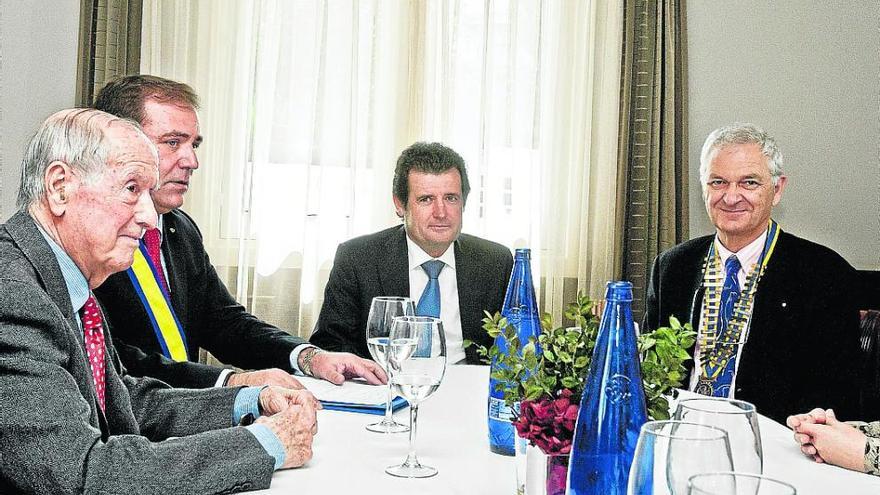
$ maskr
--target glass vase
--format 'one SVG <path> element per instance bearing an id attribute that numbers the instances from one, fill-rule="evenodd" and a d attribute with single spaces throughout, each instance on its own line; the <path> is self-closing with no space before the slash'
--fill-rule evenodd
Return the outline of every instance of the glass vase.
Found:
<path id="1" fill-rule="evenodd" d="M 565 495 L 566 491 L 569 460 L 569 454 L 546 454 L 537 447 L 530 445 L 526 448 L 526 468 L 525 495 Z"/>

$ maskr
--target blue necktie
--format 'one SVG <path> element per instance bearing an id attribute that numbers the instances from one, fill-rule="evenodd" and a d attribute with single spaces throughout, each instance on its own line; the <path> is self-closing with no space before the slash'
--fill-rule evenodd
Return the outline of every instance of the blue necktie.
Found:
<path id="1" fill-rule="evenodd" d="M 728 335 L 729 323 L 733 316 L 734 308 L 740 297 L 740 288 L 737 274 L 742 266 L 735 255 L 731 255 L 725 263 L 726 275 L 721 295 L 720 319 L 718 329 L 718 341 L 722 343 L 727 341 L 738 342 L 741 336 Z M 729 397 L 732 382 L 735 369 L 735 365 L 739 349 L 735 349 L 728 362 L 724 364 L 724 368 L 717 377 L 713 389 L 713 395 L 717 397 Z"/>
<path id="2" fill-rule="evenodd" d="M 440 317 L 441 302 L 440 299 L 440 290 L 438 278 L 441 271 L 445 265 L 444 261 L 436 260 L 430 260 L 420 265 L 428 276 L 429 280 L 418 302 L 416 309 L 416 314 L 420 316 L 431 316 L 436 318 Z"/>
<path id="3" fill-rule="evenodd" d="M 430 260 L 420 265 L 428 276 L 429 280 L 420 298 L 416 308 L 416 314 L 419 316 L 428 316 L 439 318 L 441 305 L 440 296 L 440 290 L 438 278 L 440 273 L 445 265 L 444 261 L 436 260 Z M 424 335 L 419 344 L 412 357 L 430 357 L 432 350 L 432 342 L 429 335 Z M 430 330 L 426 326 L 425 331 Z"/>

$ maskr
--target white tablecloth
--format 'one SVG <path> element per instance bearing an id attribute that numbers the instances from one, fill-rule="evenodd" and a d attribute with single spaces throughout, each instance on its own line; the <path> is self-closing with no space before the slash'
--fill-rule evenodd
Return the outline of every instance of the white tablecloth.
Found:
<path id="1" fill-rule="evenodd" d="M 270 490 L 261 493 L 284 494 L 425 494 L 510 495 L 514 494 L 515 476 L 513 458 L 492 454 L 488 448 L 486 420 L 487 366 L 450 366 L 438 391 L 419 408 L 417 450 L 420 460 L 439 469 L 438 476 L 425 479 L 400 479 L 384 474 L 385 467 L 402 461 L 406 457 L 408 434 L 376 434 L 363 429 L 367 423 L 377 420 L 378 416 L 330 411 L 319 411 L 319 432 L 314 443 L 314 457 L 305 467 L 275 473 Z M 880 478 L 815 463 L 801 455 L 787 427 L 762 417 L 760 423 L 764 452 L 764 474 L 787 481 L 797 487 L 799 495 L 839 494 L 843 495 L 880 494 Z M 408 422 L 408 409 L 397 412 L 397 417 Z"/>

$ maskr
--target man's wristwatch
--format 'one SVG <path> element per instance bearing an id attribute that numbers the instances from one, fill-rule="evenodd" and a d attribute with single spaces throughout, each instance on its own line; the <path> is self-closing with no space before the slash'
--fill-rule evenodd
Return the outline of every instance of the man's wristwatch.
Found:
<path id="1" fill-rule="evenodd" d="M 320 353 L 325 352 L 317 347 L 310 347 L 301 352 L 301 364 L 300 369 L 304 374 L 309 376 L 313 376 L 312 363 L 313 358 Z"/>

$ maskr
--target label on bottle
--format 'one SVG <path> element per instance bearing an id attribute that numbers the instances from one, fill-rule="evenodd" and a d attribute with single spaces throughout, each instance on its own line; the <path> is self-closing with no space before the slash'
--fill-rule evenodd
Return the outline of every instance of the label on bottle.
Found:
<path id="1" fill-rule="evenodd" d="M 513 411 L 515 409 L 507 405 L 503 399 L 493 397 L 489 397 L 488 404 L 488 415 L 490 419 L 511 423 L 514 416 Z M 519 405 L 517 402 L 515 406 Z"/>

